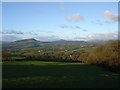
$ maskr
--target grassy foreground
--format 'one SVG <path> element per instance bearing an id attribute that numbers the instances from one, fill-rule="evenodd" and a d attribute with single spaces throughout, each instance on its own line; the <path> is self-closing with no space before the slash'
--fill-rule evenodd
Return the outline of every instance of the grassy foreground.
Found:
<path id="1" fill-rule="evenodd" d="M 2 76 L 2 82 L 3 88 L 118 88 L 119 84 L 118 82 L 119 74 L 107 71 L 106 69 L 93 65 L 85 63 L 79 63 L 61 62 L 52 62 L 34 61 L 17 61 L 13 62 L 3 62 L 2 65 L 2 71 L 3 69 Z"/>

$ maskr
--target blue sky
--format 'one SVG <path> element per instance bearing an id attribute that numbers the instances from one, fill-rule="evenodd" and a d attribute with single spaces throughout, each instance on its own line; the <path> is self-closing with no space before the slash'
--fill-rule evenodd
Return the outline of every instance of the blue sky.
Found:
<path id="1" fill-rule="evenodd" d="M 2 5 L 2 17 L 3 31 L 1 32 L 3 35 L 3 40 L 7 41 L 13 41 L 17 40 L 24 39 L 34 38 L 41 41 L 51 41 L 60 39 L 71 40 L 100 40 L 104 39 L 108 40 L 112 39 L 116 39 L 117 35 L 118 25 L 117 17 L 118 19 L 118 3 L 116 2 L 67 2 L 60 3 L 58 2 L 10 2 L 3 2 Z"/>

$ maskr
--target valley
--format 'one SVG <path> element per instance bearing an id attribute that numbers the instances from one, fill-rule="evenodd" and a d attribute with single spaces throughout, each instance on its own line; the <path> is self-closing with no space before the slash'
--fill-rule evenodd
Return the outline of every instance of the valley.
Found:
<path id="1" fill-rule="evenodd" d="M 117 88 L 119 87 L 118 83 L 119 77 L 120 68 L 119 70 L 120 65 L 119 60 L 117 57 L 118 47 L 117 48 L 118 43 L 117 41 L 113 41 L 107 42 L 103 44 L 99 44 L 82 42 L 65 42 L 67 41 L 61 42 L 62 41 L 58 42 L 59 41 L 53 42 L 41 42 L 34 39 L 30 39 L 28 40 L 24 40 L 8 43 L 10 44 L 3 44 L 2 55 L 2 71 L 3 69 L 2 76 L 3 88 Z M 105 58 L 105 57 L 109 55 L 109 57 Z M 112 60 L 116 60 L 116 62 L 114 61 Z M 110 61 L 105 61 L 108 60 Z"/>

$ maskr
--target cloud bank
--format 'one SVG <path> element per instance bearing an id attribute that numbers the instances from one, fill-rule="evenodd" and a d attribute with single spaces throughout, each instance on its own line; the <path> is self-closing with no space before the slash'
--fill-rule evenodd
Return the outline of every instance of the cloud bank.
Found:
<path id="1" fill-rule="evenodd" d="M 35 37 L 33 37 L 37 40 L 42 41 L 53 41 L 60 40 L 60 38 L 58 36 L 52 35 L 41 36 L 43 35 Z"/>
<path id="2" fill-rule="evenodd" d="M 82 37 L 76 37 L 73 39 L 78 40 L 92 41 L 98 41 L 103 40 L 104 41 L 113 40 L 117 40 L 118 38 L 118 32 L 116 31 L 112 32 L 99 33 L 93 34 Z"/>
<path id="3" fill-rule="evenodd" d="M 18 35 L 23 35 L 27 34 L 32 35 L 37 35 L 37 33 L 29 32 L 24 32 L 13 30 L 8 30 L 10 31 L 6 31 L 0 32 L 2 34 L 7 34 L 11 35 L 9 34 Z"/>
<path id="4" fill-rule="evenodd" d="M 8 41 L 12 42 L 15 41 L 23 39 L 19 37 L 14 35 L 2 35 L 2 41 Z"/>

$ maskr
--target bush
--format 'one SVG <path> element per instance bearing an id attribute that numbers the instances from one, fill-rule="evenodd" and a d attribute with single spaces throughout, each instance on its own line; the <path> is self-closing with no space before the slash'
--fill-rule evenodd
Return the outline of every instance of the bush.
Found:
<path id="1" fill-rule="evenodd" d="M 107 44 L 100 45 L 96 48 L 94 49 L 89 53 L 82 54 L 80 57 L 80 61 L 81 60 L 84 62 L 90 62 L 90 63 L 102 65 L 109 68 L 110 70 L 120 72 L 120 59 L 118 55 L 119 54 L 119 50 L 118 46 L 120 43 L 119 41 L 110 41 L 112 42 L 108 42 Z"/>

